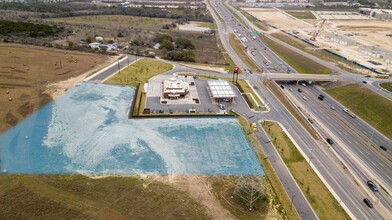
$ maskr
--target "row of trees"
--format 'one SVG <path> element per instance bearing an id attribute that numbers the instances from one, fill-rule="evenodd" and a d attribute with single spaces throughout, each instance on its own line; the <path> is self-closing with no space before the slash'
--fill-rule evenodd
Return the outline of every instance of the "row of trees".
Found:
<path id="1" fill-rule="evenodd" d="M 170 35 L 166 34 L 159 34 L 154 38 L 154 42 L 162 44 L 160 45 L 160 49 L 165 49 L 169 51 L 173 50 L 174 49 L 173 39 Z M 176 48 L 182 50 L 183 49 L 191 50 L 195 49 L 195 47 L 189 39 L 178 37 L 180 38 L 176 38 L 175 42 Z"/>
<path id="2" fill-rule="evenodd" d="M 191 51 L 171 51 L 166 54 L 165 59 L 176 61 L 182 61 L 191 62 L 195 62 L 194 56 L 195 57 L 194 53 Z"/>
<path id="3" fill-rule="evenodd" d="M 173 60 L 176 61 L 180 61 L 193 62 L 195 61 L 194 57 L 195 57 L 193 52 L 188 50 L 192 50 L 196 48 L 195 47 L 189 39 L 183 38 L 176 38 L 174 42 L 175 42 L 175 46 L 174 48 L 173 40 L 172 36 L 171 36 L 167 34 L 159 34 L 154 37 L 154 42 L 159 43 L 160 43 L 160 49 L 164 50 L 165 51 L 170 51 L 166 53 L 165 59 Z M 179 51 L 173 51 L 171 50 L 177 49 Z"/>
<path id="4" fill-rule="evenodd" d="M 17 21 L 17 22 L 5 20 L 0 20 L 0 35 L 4 35 L 20 33 L 27 33 L 32 37 L 38 37 L 53 36 L 60 33 L 64 31 L 64 27 L 59 27 L 56 25 L 50 26 L 52 25 L 38 24 L 33 23 L 29 22 L 23 22 Z"/>
<path id="5" fill-rule="evenodd" d="M 58 4 L 42 4 L 36 3 L 32 4 L 26 3 L 0 3 L 0 9 L 7 10 L 13 10 L 28 11 L 37 12 L 41 13 L 41 18 L 52 17 L 67 17 L 89 15 L 130 15 L 135 16 L 154 17 L 165 18 L 180 19 L 184 19 L 190 21 L 198 21 L 213 22 L 213 18 L 209 15 L 205 15 L 198 9 L 193 14 L 192 12 L 180 14 L 172 13 L 168 10 L 163 10 L 160 8 L 142 7 L 138 8 L 126 7 L 105 7 L 107 6 L 100 7 L 95 5 L 85 4 L 80 5 L 76 4 L 56 3 Z"/>

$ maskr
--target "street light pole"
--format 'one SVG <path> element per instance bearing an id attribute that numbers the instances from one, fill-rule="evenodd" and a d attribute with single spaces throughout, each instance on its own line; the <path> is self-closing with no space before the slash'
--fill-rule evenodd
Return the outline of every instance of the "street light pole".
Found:
<path id="1" fill-rule="evenodd" d="M 120 74 L 120 63 L 118 58 L 118 71 Z"/>
<path id="2" fill-rule="evenodd" d="M 293 195 L 291 200 L 291 204 L 290 211 L 292 209 L 294 197 L 297 195 Z"/>
<path id="3" fill-rule="evenodd" d="M 379 121 L 375 126 L 373 129 L 373 130 L 370 141 L 370 145 L 371 145 L 372 139 L 375 131 L 375 127 L 382 121 Z"/>
<path id="4" fill-rule="evenodd" d="M 311 151 L 311 153 L 308 164 L 307 171 L 309 171 L 309 168 L 312 157 L 313 153 L 315 149 L 316 148 L 312 148 Z"/>

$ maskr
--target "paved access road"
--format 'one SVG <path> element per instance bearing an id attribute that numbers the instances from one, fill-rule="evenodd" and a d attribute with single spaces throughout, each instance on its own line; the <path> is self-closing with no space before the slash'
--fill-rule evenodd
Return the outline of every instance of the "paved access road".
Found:
<path id="1" fill-rule="evenodd" d="M 137 56 L 129 55 L 125 55 L 125 56 L 118 59 L 118 61 L 107 67 L 101 70 L 95 74 L 85 80 L 92 82 L 101 82 L 107 79 L 118 72 L 118 71 L 123 69 L 129 65 L 133 62 L 137 60 L 138 58 Z"/>

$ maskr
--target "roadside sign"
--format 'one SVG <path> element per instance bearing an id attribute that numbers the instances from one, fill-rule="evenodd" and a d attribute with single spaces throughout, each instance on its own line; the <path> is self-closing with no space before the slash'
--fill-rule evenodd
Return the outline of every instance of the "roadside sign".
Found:
<path id="1" fill-rule="evenodd" d="M 238 73 L 239 69 L 238 65 L 237 67 L 236 65 L 234 68 L 234 73 Z"/>

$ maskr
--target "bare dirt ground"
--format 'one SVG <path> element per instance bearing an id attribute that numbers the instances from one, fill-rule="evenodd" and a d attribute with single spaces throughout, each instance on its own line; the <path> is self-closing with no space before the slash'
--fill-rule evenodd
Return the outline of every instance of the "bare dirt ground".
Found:
<path id="1" fill-rule="evenodd" d="M 314 29 L 313 25 L 309 24 L 309 23 L 302 20 L 289 15 L 283 11 L 273 8 L 241 8 L 257 18 L 269 24 L 277 27 L 283 29 L 291 30 L 302 29 L 307 29 L 314 30 Z"/>
<path id="2" fill-rule="evenodd" d="M 344 19 L 338 20 L 339 16 L 347 16 L 339 15 L 340 12 L 335 12 L 338 14 L 331 20 L 327 20 L 324 25 L 315 43 L 322 48 L 326 48 L 357 62 L 375 69 L 382 72 L 387 67 L 386 63 L 380 59 L 367 56 L 359 51 L 358 46 L 361 45 L 375 46 L 377 45 L 384 49 L 392 51 L 392 37 L 386 36 L 388 34 L 392 34 L 392 21 L 385 21 L 366 18 L 362 20 L 358 19 L 359 15 L 353 19 Z M 298 31 L 301 38 L 309 40 L 318 29 L 322 21 L 323 20 L 311 19 L 302 20 L 289 15 L 280 9 L 268 8 L 242 8 L 246 11 L 269 24 L 290 32 L 294 30 Z M 328 33 L 332 33 L 333 32 L 341 35 L 348 34 L 354 36 L 348 36 L 359 43 L 355 46 L 344 46 L 342 45 L 322 37 L 323 33 Z M 368 60 L 373 60 L 381 63 L 382 65 L 377 66 L 369 64 Z M 275 29 L 270 31 L 272 33 L 281 31 Z"/>
<path id="3" fill-rule="evenodd" d="M 388 50 L 392 50 L 392 37 L 385 36 L 388 34 L 392 34 L 392 21 L 372 20 L 363 20 L 359 21 L 355 20 L 335 20 L 331 21 L 335 26 L 330 27 L 326 30 L 332 30 L 330 31 L 336 30 L 342 33 L 351 33 L 353 32 L 361 34 L 350 37 L 356 40 L 363 44 L 370 45 L 380 45 L 380 47 Z"/>
<path id="4" fill-rule="evenodd" d="M 169 175 L 167 176 L 156 176 L 155 180 L 163 182 L 163 183 L 171 185 L 178 189 L 189 192 L 190 196 L 194 198 L 206 207 L 208 214 L 214 219 L 236 219 L 227 209 L 225 209 L 211 192 L 211 186 L 207 180 L 206 181 L 207 176 L 182 175 L 181 176 L 175 175 Z"/>
<path id="5" fill-rule="evenodd" d="M 279 220 L 283 217 L 277 212 L 278 206 L 274 205 L 273 199 L 270 199 L 268 203 L 268 209 L 265 213 L 253 215 L 248 213 L 240 210 L 236 207 L 227 194 L 227 192 L 231 192 L 236 183 L 232 176 L 216 176 L 194 175 L 117 175 L 87 175 L 89 178 L 96 179 L 119 177 L 137 177 L 143 179 L 143 188 L 148 188 L 150 184 L 154 184 L 154 182 L 159 182 L 173 187 L 178 190 L 182 191 L 199 203 L 204 206 L 206 213 L 213 219 L 220 219 L 224 220 L 237 219 L 260 219 Z M 272 194 L 273 194 L 271 187 L 266 181 L 264 185 L 265 192 L 269 198 L 273 198 Z M 237 216 L 233 215 L 229 209 L 234 209 Z M 217 191 L 217 187 L 212 186 L 218 183 L 219 187 L 218 193 L 213 190 Z M 238 218 L 238 213 L 244 217 Z M 217 194 L 219 194 L 221 198 L 217 199 Z"/>
<path id="6" fill-rule="evenodd" d="M 85 76 L 98 69 L 108 64 L 112 58 L 105 55 L 63 50 L 58 49 L 15 44 L 0 44 L 0 107 L 0 134 L 4 132 L 28 116 L 83 80 Z"/>

